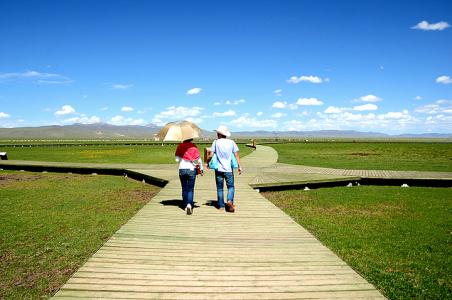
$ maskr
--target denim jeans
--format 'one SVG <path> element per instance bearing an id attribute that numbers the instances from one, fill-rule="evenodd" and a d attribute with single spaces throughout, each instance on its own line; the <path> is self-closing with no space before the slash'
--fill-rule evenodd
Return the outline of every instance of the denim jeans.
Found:
<path id="1" fill-rule="evenodd" d="M 182 208 L 186 208 L 187 204 L 191 204 L 192 208 L 194 207 L 194 200 L 193 202 L 194 194 L 194 188 L 195 184 L 196 176 L 195 170 L 185 169 L 179 169 L 179 177 L 181 182 L 182 190 L 182 200 L 183 198 Z"/>
<path id="2" fill-rule="evenodd" d="M 215 174 L 216 183 L 217 191 L 217 195 L 218 207 L 223 209 L 225 205 L 224 200 L 224 194 L 223 190 L 224 186 L 224 181 L 226 181 L 226 185 L 228 190 L 227 197 L 227 201 L 229 201 L 233 202 L 234 200 L 234 176 L 233 172 L 225 172 L 217 171 L 216 169 Z"/>

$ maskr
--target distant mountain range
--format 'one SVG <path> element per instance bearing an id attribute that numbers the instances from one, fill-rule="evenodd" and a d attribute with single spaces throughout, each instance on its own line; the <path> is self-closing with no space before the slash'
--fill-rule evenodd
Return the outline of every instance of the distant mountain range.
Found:
<path id="1" fill-rule="evenodd" d="M 152 124 L 145 126 L 118 126 L 102 123 L 94 124 L 77 124 L 61 126 L 24 127 L 12 128 L 0 128 L 0 139 L 144 139 L 153 140 L 156 133 L 162 128 Z M 413 134 L 391 135 L 375 132 L 370 132 L 331 130 L 321 130 L 319 131 L 253 131 L 233 132 L 233 137 L 244 138 L 342 138 L 433 138 L 452 139 L 452 133 L 448 134 L 429 133 L 419 134 Z M 214 138 L 214 133 L 211 131 L 202 130 L 202 137 Z"/>

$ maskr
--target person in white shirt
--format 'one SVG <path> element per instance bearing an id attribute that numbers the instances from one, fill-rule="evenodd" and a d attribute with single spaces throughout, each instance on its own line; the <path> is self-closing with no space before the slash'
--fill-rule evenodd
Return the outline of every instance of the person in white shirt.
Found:
<path id="1" fill-rule="evenodd" d="M 236 143 L 232 140 L 227 138 L 231 136 L 231 134 L 226 126 L 221 125 L 215 130 L 218 138 L 213 142 L 211 147 L 212 155 L 216 154 L 218 162 L 218 169 L 215 170 L 215 176 L 217 191 L 218 208 L 221 209 L 225 208 L 229 212 L 235 212 L 234 199 L 234 194 L 235 190 L 234 185 L 234 175 L 232 163 L 233 157 L 237 160 L 238 172 L 240 175 L 242 171 L 241 165 L 240 167 L 239 149 Z M 228 190 L 227 195 L 227 204 L 224 203 L 224 183 L 225 181 Z"/>

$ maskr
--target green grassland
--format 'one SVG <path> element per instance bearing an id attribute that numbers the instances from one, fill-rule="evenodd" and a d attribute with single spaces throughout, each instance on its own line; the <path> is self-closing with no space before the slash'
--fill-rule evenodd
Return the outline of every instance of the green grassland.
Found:
<path id="1" fill-rule="evenodd" d="M 157 164 L 169 164 L 174 163 L 174 155 L 177 145 L 165 144 L 133 145 L 104 145 L 87 145 L 77 146 L 73 145 L 20 147 L 0 147 L 0 151 L 7 151 L 9 160 L 15 160 L 46 161 L 61 162 L 99 163 L 134 163 Z M 251 148 L 247 147 L 243 144 L 239 144 L 240 152 L 241 157 L 251 152 Z M 210 146 L 212 144 L 197 144 L 203 156 L 203 149 Z"/>
<path id="2" fill-rule="evenodd" d="M 0 170 L 0 299 L 36 299 L 52 295 L 107 239 L 125 223 L 146 203 L 158 192 L 159 188 L 119 177 L 109 176 L 96 176 L 68 174 L 13 172 Z"/>
<path id="3" fill-rule="evenodd" d="M 265 196 L 311 232 L 323 243 L 383 292 L 389 299 L 452 299 L 452 189 L 444 188 L 412 188 L 361 186 L 350 188 L 343 187 L 318 189 L 306 192 L 297 190 L 278 192 L 265 192 Z"/>
<path id="4" fill-rule="evenodd" d="M 426 142 L 320 142 L 301 143 L 271 144 L 269 145 L 277 150 L 279 155 L 278 162 L 292 164 L 347 169 L 402 170 L 435 171 L 443 171 L 452 172 L 452 143 Z"/>

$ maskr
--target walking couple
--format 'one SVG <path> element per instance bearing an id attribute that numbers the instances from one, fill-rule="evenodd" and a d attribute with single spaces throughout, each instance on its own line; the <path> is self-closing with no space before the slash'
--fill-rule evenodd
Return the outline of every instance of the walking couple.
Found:
<path id="1" fill-rule="evenodd" d="M 217 139 L 212 143 L 211 150 L 211 156 L 207 158 L 208 162 L 215 155 L 215 177 L 217 192 L 217 209 L 224 209 L 228 212 L 235 212 L 234 199 L 234 178 L 233 167 L 237 168 L 240 175 L 242 171 L 238 152 L 239 149 L 234 141 L 228 138 L 232 135 L 226 126 L 220 126 L 216 129 Z M 192 137 L 178 145 L 175 155 L 177 163 L 179 161 L 179 176 L 182 188 L 183 207 L 187 214 L 192 214 L 194 206 L 194 187 L 197 174 L 203 175 L 204 168 L 200 153 L 198 149 L 194 143 Z M 227 203 L 224 202 L 224 182 L 226 182 L 227 190 Z"/>

